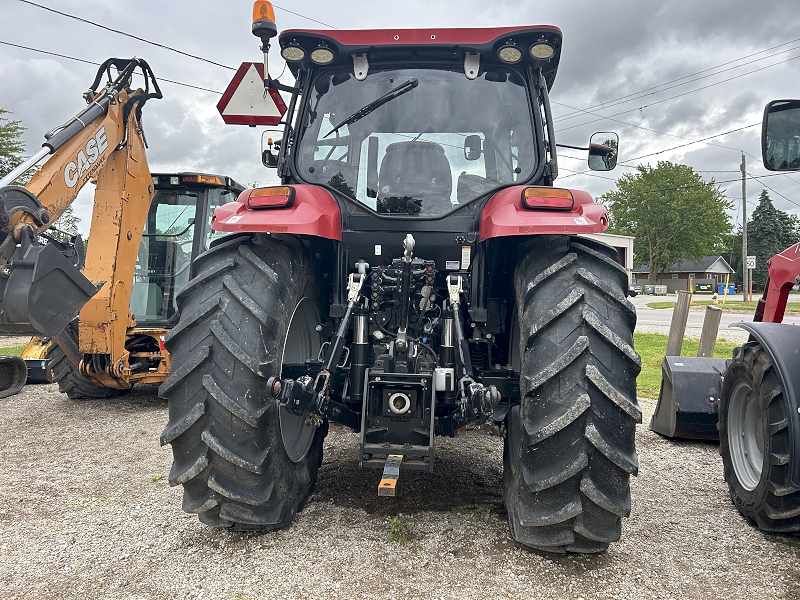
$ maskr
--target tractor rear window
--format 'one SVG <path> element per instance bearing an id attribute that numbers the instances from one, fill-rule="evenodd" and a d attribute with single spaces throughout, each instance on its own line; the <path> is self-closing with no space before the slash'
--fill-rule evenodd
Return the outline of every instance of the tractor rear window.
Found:
<path id="1" fill-rule="evenodd" d="M 403 69 L 371 72 L 365 81 L 359 81 L 349 72 L 327 72 L 317 79 L 299 131 L 300 139 L 297 157 L 298 172 L 305 181 L 333 188 L 381 214 L 395 214 L 423 217 L 437 217 L 509 183 L 527 180 L 537 167 L 529 101 L 521 77 L 513 71 L 484 73 L 474 80 L 467 79 L 463 72 L 423 69 Z"/>

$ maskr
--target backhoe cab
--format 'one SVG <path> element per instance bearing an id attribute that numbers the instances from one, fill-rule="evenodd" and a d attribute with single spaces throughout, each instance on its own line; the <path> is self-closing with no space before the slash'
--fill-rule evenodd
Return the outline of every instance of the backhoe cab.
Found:
<path id="1" fill-rule="evenodd" d="M 281 53 L 297 82 L 292 88 L 265 77 L 264 87 L 290 94 L 282 132 L 267 142 L 264 163 L 276 166 L 281 184 L 244 191 L 236 201 L 215 210 L 211 228 L 223 235 L 193 263 L 194 277 L 178 295 L 180 322 L 165 340 L 174 366 L 159 395 L 169 399 L 170 418 L 161 440 L 174 448 L 170 483 L 184 487 L 184 507 L 210 526 L 269 530 L 288 525 L 313 490 L 329 420 L 359 431 L 359 463 L 385 472 L 377 493 L 389 496 L 402 489 L 401 473 L 412 469 L 434 472 L 436 436 L 454 436 L 486 421 L 498 424 L 505 438 L 504 494 L 513 537 L 529 546 L 557 552 L 596 552 L 619 538 L 621 518 L 630 511 L 629 477 L 638 471 L 633 432 L 641 416 L 634 392 L 640 361 L 631 344 L 636 312 L 626 298 L 628 276 L 611 248 L 580 235 L 604 231 L 609 222 L 605 209 L 583 191 L 552 187 L 558 173 L 555 138 L 548 97 L 558 66 L 563 36 L 555 26 L 474 29 L 290 30 L 277 37 Z M 590 166 L 613 167 L 618 144 L 614 133 L 595 138 Z M 253 24 L 265 53 L 275 27 Z M 258 1 L 253 14 L 274 23 L 265 1 Z"/>

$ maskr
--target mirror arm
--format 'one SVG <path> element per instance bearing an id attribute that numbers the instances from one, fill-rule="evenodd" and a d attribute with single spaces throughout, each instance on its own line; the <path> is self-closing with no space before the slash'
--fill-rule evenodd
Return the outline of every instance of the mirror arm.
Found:
<path id="1" fill-rule="evenodd" d="M 264 81 L 266 87 L 275 89 L 289 93 L 294 95 L 300 93 L 300 86 L 289 86 L 282 84 L 277 80 L 268 79 Z"/>
<path id="2" fill-rule="evenodd" d="M 588 147 L 583 147 L 571 145 L 556 143 L 555 145 L 558 147 L 566 148 L 585 151 L 589 151 L 591 149 Z"/>

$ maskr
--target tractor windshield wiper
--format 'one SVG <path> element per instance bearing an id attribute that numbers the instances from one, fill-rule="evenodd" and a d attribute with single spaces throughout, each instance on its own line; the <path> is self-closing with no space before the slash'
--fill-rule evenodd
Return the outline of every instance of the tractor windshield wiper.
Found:
<path id="1" fill-rule="evenodd" d="M 418 79 L 413 78 L 390 91 L 386 94 L 372 101 L 354 113 L 339 124 L 323 137 L 323 139 L 337 131 L 342 127 L 353 123 L 361 119 L 386 103 L 410 91 L 419 85 Z"/>

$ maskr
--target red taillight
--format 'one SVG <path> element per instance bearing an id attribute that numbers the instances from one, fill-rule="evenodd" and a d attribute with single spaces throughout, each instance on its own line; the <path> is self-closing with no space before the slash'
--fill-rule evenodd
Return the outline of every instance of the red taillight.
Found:
<path id="1" fill-rule="evenodd" d="M 284 208 L 292 205 L 294 198 L 294 188 L 286 186 L 279 187 L 259 188 L 250 191 L 247 201 L 248 206 L 253 209 L 278 208 Z"/>
<path id="2" fill-rule="evenodd" d="M 528 187 L 523 190 L 522 197 L 522 206 L 529 209 L 570 210 L 572 210 L 574 201 L 571 190 L 547 187 Z"/>

